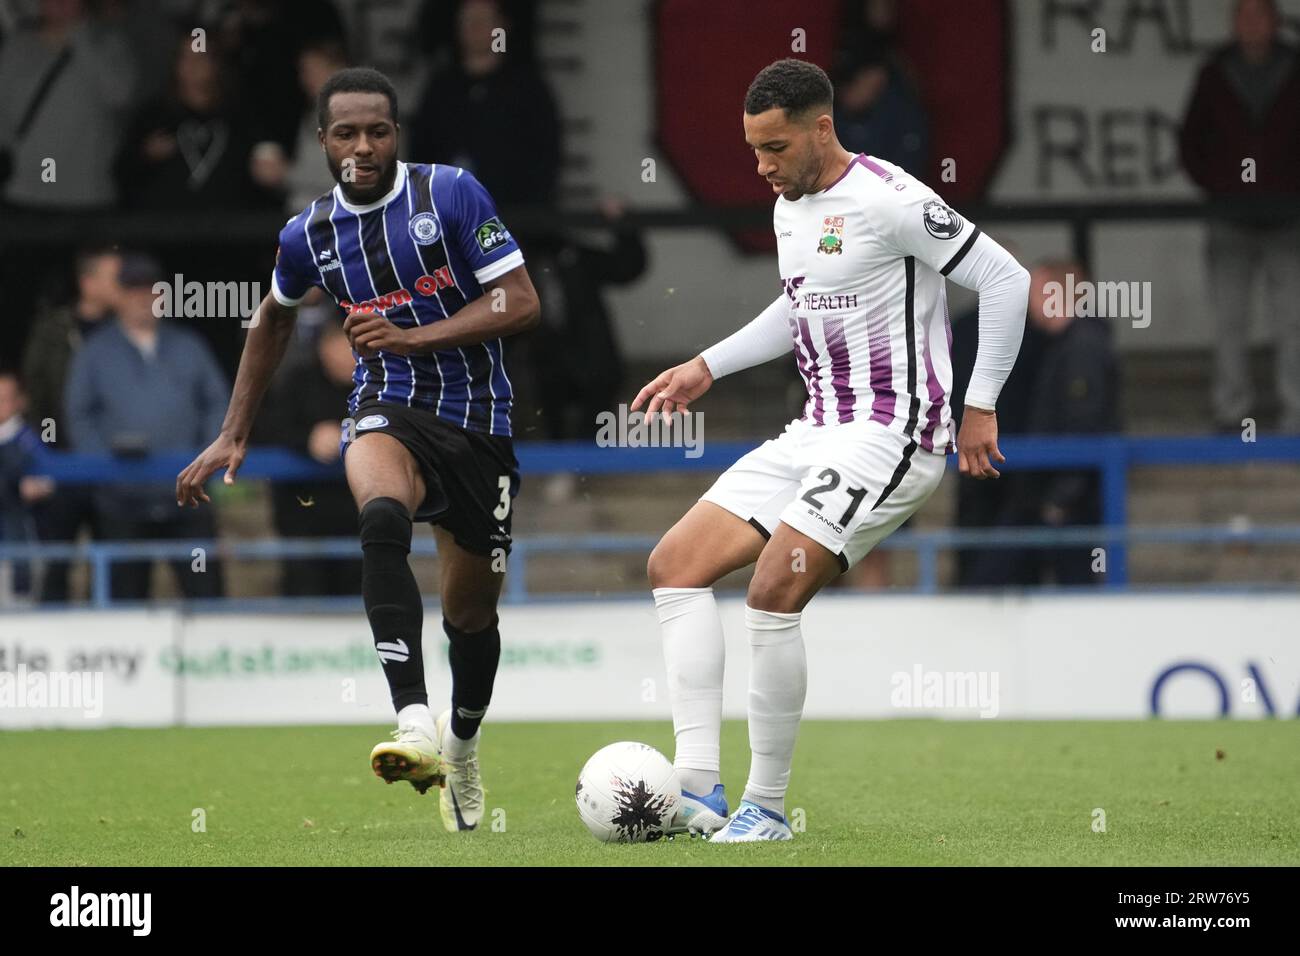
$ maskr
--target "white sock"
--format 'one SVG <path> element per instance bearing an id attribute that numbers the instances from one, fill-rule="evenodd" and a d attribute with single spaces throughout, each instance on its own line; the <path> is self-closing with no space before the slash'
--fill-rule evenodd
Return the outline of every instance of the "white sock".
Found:
<path id="1" fill-rule="evenodd" d="M 481 734 L 481 725 L 472 738 L 465 740 L 459 737 L 454 731 L 449 720 L 447 727 L 442 749 L 444 754 L 454 760 L 459 760 L 474 752 L 477 748 Z"/>
<path id="2" fill-rule="evenodd" d="M 743 798 L 784 815 L 784 798 L 788 788 L 792 758 L 806 694 L 807 676 L 805 648 L 801 633 L 801 613 L 782 613 L 759 610 L 746 606 L 746 621 L 751 647 L 751 663 L 748 700 L 748 723 L 752 755 L 750 771 Z"/>
<path id="3" fill-rule="evenodd" d="M 432 738 L 436 737 L 434 721 L 427 705 L 421 704 L 410 704 L 400 709 L 397 715 L 398 729 L 417 728 L 425 732 Z"/>
<path id="4" fill-rule="evenodd" d="M 712 588 L 655 588 L 653 594 L 660 622 L 676 742 L 674 763 L 683 790 L 701 796 L 710 794 L 720 781 L 720 742 L 725 645 L 721 620 Z"/>

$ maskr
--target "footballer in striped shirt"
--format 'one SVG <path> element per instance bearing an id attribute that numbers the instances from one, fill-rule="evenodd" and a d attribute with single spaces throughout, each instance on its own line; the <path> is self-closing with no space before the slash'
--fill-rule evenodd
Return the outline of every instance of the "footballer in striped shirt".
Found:
<path id="1" fill-rule="evenodd" d="M 442 821 L 449 831 L 474 830 L 484 813 L 478 759 L 479 726 L 488 707 L 500 653 L 497 608 L 520 474 L 511 443 L 511 384 L 505 367 L 502 339 L 535 326 L 541 310 L 520 250 L 483 185 L 468 170 L 440 164 L 406 163 L 398 159 L 397 94 L 388 79 L 373 69 L 351 67 L 332 76 L 319 95 L 319 141 L 337 186 L 296 215 L 281 230 L 271 289 L 250 329 L 222 432 L 177 479 L 178 505 L 209 501 L 202 484 L 222 466 L 229 484 L 243 461 L 254 416 L 292 333 L 298 305 L 314 286 L 333 298 L 346 314 L 345 326 L 357 359 L 341 442 L 347 479 L 358 508 L 363 562 L 362 595 L 377 651 L 390 688 L 399 728 L 371 751 L 372 770 L 388 783 L 406 779 L 421 793 L 438 785 Z M 408 561 L 414 521 L 432 523 L 440 557 L 442 626 L 450 642 L 451 704 L 435 720 L 429 706 L 422 649 L 423 601 Z"/>

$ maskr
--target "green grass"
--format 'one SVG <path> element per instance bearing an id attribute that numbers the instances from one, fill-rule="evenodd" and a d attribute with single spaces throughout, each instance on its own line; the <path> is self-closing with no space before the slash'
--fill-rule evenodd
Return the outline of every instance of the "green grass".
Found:
<path id="1" fill-rule="evenodd" d="M 802 808 L 807 829 L 789 843 L 722 847 L 684 839 L 637 846 L 604 846 L 592 839 L 578 820 L 572 796 L 576 773 L 588 755 L 614 739 L 640 739 L 671 754 L 671 730 L 666 724 L 492 724 L 484 732 L 483 761 L 488 807 L 504 810 L 504 829 L 449 835 L 440 826 L 434 790 L 420 798 L 408 784 L 384 785 L 370 773 L 366 756 L 387 728 L 339 727 L 0 732 L 0 865 L 585 865 L 827 864 L 948 865 L 1300 865 L 1300 725 L 1295 722 L 957 722 L 901 720 L 880 722 L 809 722 L 801 728 L 788 808 Z M 723 737 L 724 779 L 734 804 L 749 764 L 744 723 L 727 723 Z M 193 809 L 206 810 L 206 832 L 192 832 Z M 1093 808 L 1105 809 L 1106 833 L 1093 832 Z"/>

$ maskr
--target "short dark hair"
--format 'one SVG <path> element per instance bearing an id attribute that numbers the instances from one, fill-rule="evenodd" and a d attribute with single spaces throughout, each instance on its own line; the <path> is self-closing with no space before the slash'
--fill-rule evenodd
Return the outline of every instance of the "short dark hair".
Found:
<path id="1" fill-rule="evenodd" d="M 121 256 L 121 250 L 113 245 L 90 245 L 77 250 L 74 259 L 74 270 L 78 277 L 87 275 L 94 271 L 99 261 L 107 256 Z"/>
<path id="2" fill-rule="evenodd" d="M 753 116 L 775 108 L 784 108 L 788 117 L 801 116 L 813 108 L 831 109 L 833 101 L 833 89 L 830 79 L 824 71 L 814 64 L 793 58 L 786 58 L 772 63 L 759 72 L 750 85 L 745 97 L 744 111 Z"/>
<path id="3" fill-rule="evenodd" d="M 125 288 L 149 288 L 163 279 L 163 269 L 158 259 L 149 253 L 125 250 L 122 254 L 122 264 L 118 282 Z"/>
<path id="4" fill-rule="evenodd" d="M 1072 274 L 1077 282 L 1087 280 L 1089 276 L 1085 265 L 1078 260 L 1067 256 L 1049 256 L 1035 263 L 1033 269 L 1048 272 L 1054 276 L 1061 276 Z"/>
<path id="5" fill-rule="evenodd" d="M 318 124 L 323 130 L 328 124 L 328 111 L 330 99 L 334 94 L 355 92 L 383 94 L 387 97 L 393 122 L 397 123 L 398 112 L 397 93 L 389 79 L 379 71 L 366 67 L 352 67 L 338 71 L 331 76 L 322 87 L 318 96 Z"/>

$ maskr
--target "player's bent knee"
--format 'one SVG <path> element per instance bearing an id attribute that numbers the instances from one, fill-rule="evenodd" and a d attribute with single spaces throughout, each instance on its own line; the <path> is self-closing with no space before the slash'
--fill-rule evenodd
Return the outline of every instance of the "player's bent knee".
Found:
<path id="1" fill-rule="evenodd" d="M 443 605 L 443 616 L 446 623 L 460 632 L 468 634 L 476 634 L 492 628 L 497 622 L 497 612 L 494 604 L 473 603 L 461 605 Z"/>
<path id="2" fill-rule="evenodd" d="M 412 511 L 422 499 L 424 488 L 413 458 L 403 445 L 391 436 L 380 433 L 367 433 L 352 441 L 345 463 L 348 485 L 359 510 L 374 499 L 386 497 L 405 502 Z"/>
<path id="3" fill-rule="evenodd" d="M 670 563 L 666 555 L 662 539 L 651 552 L 647 561 L 647 577 L 652 588 L 671 586 L 666 583 Z"/>
<path id="4" fill-rule="evenodd" d="M 362 548 L 375 545 L 399 547 L 409 551 L 412 537 L 412 519 L 408 509 L 402 502 L 390 497 L 379 497 L 370 500 L 361 508 L 359 520 L 359 532 Z"/>
<path id="5" fill-rule="evenodd" d="M 701 572 L 688 557 L 689 553 L 686 549 L 676 547 L 665 538 L 653 549 L 647 563 L 647 577 L 652 588 L 671 587 L 709 587 L 715 582 L 705 579 L 708 575 Z"/>
<path id="6" fill-rule="evenodd" d="M 756 574 L 749 586 L 746 598 L 747 605 L 753 609 L 778 613 L 794 613 L 802 610 L 810 596 L 805 597 L 797 582 L 779 576 Z"/>

